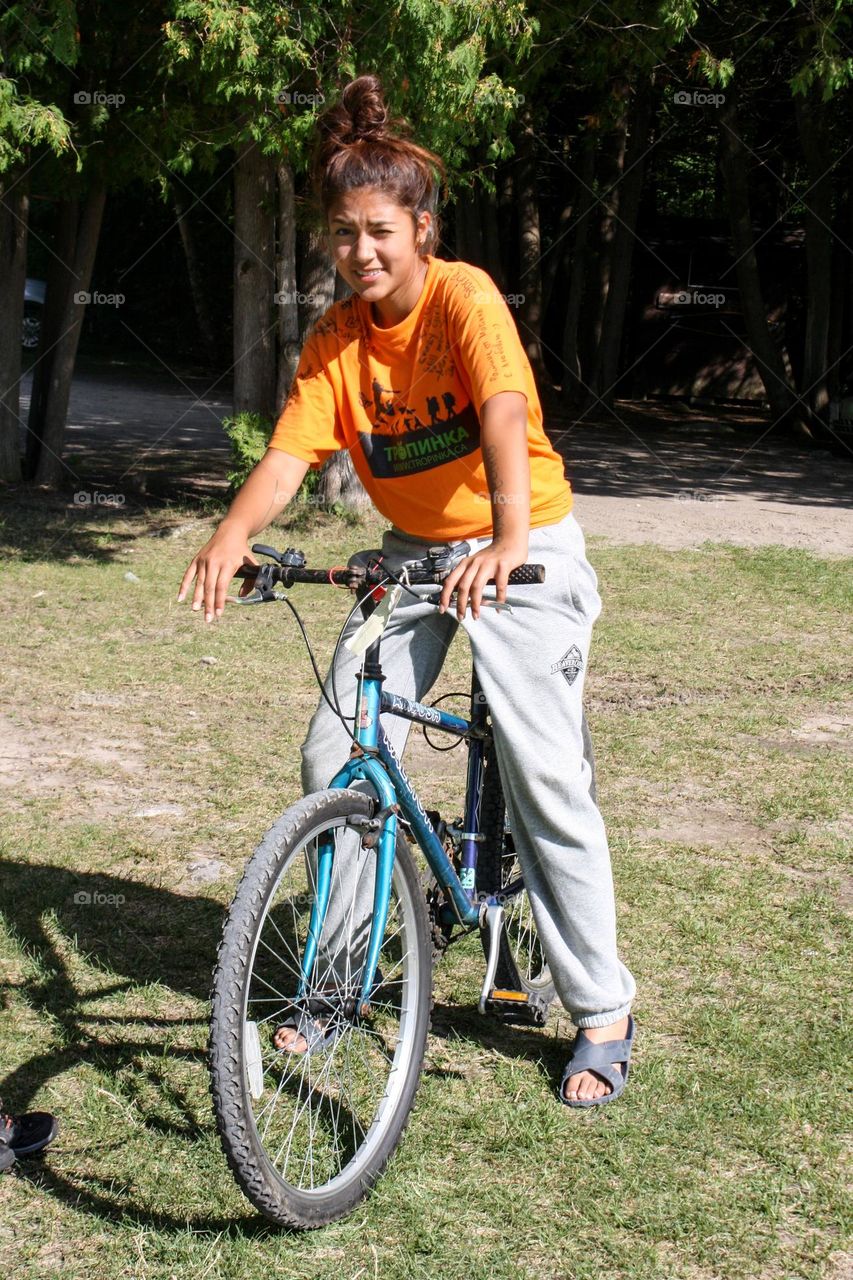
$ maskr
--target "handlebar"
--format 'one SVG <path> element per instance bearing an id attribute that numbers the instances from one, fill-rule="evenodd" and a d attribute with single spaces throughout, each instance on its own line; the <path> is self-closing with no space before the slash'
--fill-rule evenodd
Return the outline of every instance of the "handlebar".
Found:
<path id="1" fill-rule="evenodd" d="M 385 581 L 388 576 L 380 561 L 366 566 L 335 566 L 328 569 L 309 569 L 301 552 L 289 547 L 283 554 L 263 544 L 253 544 L 253 552 L 274 557 L 277 563 L 255 566 L 243 566 L 236 571 L 234 577 L 255 581 L 261 592 L 270 591 L 277 583 L 288 589 L 298 582 L 343 587 L 352 590 L 377 585 Z M 424 559 L 406 564 L 406 572 L 410 585 L 440 584 L 455 565 L 465 558 L 467 552 L 461 550 L 468 544 L 461 544 L 455 559 L 445 546 L 432 548 Z M 509 573 L 508 582 L 513 585 L 532 585 L 545 581 L 545 566 L 531 563 L 518 567 Z"/>

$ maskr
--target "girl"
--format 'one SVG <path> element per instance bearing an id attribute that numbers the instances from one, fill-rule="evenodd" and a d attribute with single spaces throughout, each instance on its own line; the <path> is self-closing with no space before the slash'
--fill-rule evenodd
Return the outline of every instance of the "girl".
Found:
<path id="1" fill-rule="evenodd" d="M 403 595 L 383 637 L 382 657 L 389 687 L 421 701 L 434 682 L 458 624 L 468 633 L 478 677 L 491 709 L 496 749 L 518 854 L 540 938 L 560 999 L 578 1028 L 558 1096 L 576 1108 L 611 1101 L 625 1088 L 633 1039 L 634 979 L 617 957 L 612 879 L 604 824 L 590 793 L 591 772 L 582 748 L 582 691 L 593 622 L 601 609 L 595 573 L 587 561 L 562 463 L 546 437 L 533 376 L 505 302 L 490 278 L 476 267 L 431 256 L 438 240 L 434 210 L 443 166 L 438 158 L 409 140 L 389 117 L 378 78 L 364 75 L 345 87 L 341 101 L 321 116 L 314 174 L 335 264 L 353 295 L 324 314 L 306 341 L 292 389 L 262 460 L 250 475 L 214 535 L 188 566 L 177 599 L 182 600 L 195 577 L 192 606 L 210 622 L 222 614 L 226 592 L 251 540 L 278 515 L 297 491 L 309 467 L 319 467 L 336 449 L 349 448 L 356 470 L 379 511 L 392 523 L 381 548 L 389 563 L 421 557 L 427 544 L 469 542 L 473 550 L 445 580 L 439 608 Z M 348 754 L 349 740 L 325 701 L 321 701 L 302 747 L 305 793 L 322 788 Z M 546 565 L 544 585 L 508 591 L 508 573 L 529 559 Z M 280 1049 L 303 1053 L 312 1047 L 297 1028 L 281 1028 L 275 1041 Z M 387 728 L 393 747 L 401 754 L 408 725 L 395 717 Z M 482 609 L 484 587 L 494 578 L 494 598 L 513 610 Z M 355 689 L 344 659 L 338 671 L 338 690 Z"/>

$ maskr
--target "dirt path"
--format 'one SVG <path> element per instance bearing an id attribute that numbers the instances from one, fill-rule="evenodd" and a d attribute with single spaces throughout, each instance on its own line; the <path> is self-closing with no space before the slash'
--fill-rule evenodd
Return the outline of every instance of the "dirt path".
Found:
<path id="1" fill-rule="evenodd" d="M 697 546 L 708 539 L 750 546 L 772 544 L 805 548 L 821 554 L 842 555 L 853 552 L 853 439 L 848 437 L 837 454 L 798 447 L 777 439 L 761 416 L 731 407 L 698 410 L 683 404 L 618 403 L 618 420 L 601 423 L 548 416 L 550 434 L 564 456 L 576 494 L 576 512 L 586 532 L 620 543 L 654 543 L 673 548 Z M 230 450 L 220 422 L 230 411 L 230 387 L 196 371 L 178 375 L 82 364 L 73 384 L 69 416 L 68 480 L 81 490 L 166 497 L 222 492 Z M 24 380 L 23 406 L 28 406 L 30 378 Z"/>
<path id="2" fill-rule="evenodd" d="M 552 436 L 565 457 L 576 495 L 576 513 L 586 532 L 619 543 L 653 543 L 672 548 L 695 547 L 706 541 L 724 541 L 744 546 L 777 545 L 805 548 L 823 555 L 849 555 L 853 550 L 853 449 L 842 449 L 838 454 L 778 442 L 765 423 L 737 409 L 717 409 L 712 418 L 685 405 L 618 404 L 619 424 L 559 426 Z"/>

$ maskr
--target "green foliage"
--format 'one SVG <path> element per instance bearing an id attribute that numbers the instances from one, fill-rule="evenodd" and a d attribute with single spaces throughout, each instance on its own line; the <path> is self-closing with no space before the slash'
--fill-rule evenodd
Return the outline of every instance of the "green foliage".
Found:
<path id="1" fill-rule="evenodd" d="M 800 0 L 790 0 L 792 9 L 799 12 L 802 24 L 798 34 L 797 44 L 806 58 L 790 79 L 790 86 L 794 96 L 806 96 L 811 92 L 817 92 L 823 102 L 829 101 L 838 93 L 848 88 L 853 80 L 853 57 L 850 52 L 853 39 L 853 0 L 816 0 L 807 4 Z"/>
<path id="2" fill-rule="evenodd" d="M 410 117 L 420 140 L 443 157 L 452 178 L 468 174 L 470 149 L 487 137 L 491 161 L 511 152 L 507 130 L 523 99 L 513 77 L 496 72 L 494 62 L 502 53 L 513 66 L 528 52 L 539 25 L 519 0 L 458 0 L 453 5 L 431 0 L 402 0 L 390 10 L 385 5 L 333 2 L 323 7 L 287 7 L 265 0 L 249 8 L 232 0 L 177 0 L 173 20 L 165 24 L 165 54 L 172 77 L 183 83 L 214 118 L 227 103 L 232 124 L 230 144 L 250 135 L 270 154 L 286 154 L 297 171 L 305 168 L 315 117 L 351 77 L 374 68 L 381 74 L 393 111 Z M 244 109 L 235 117 L 234 104 Z"/>
<path id="3" fill-rule="evenodd" d="M 222 425 L 229 438 L 232 451 L 231 468 L 228 473 L 230 497 L 244 484 L 250 473 L 265 454 L 274 425 L 265 416 L 251 412 L 243 412 L 232 417 L 224 418 Z M 301 510 L 298 504 L 317 505 L 313 501 L 319 486 L 320 474 L 318 470 L 309 470 L 293 502 Z M 334 504 L 332 510 L 334 514 L 343 514 L 342 504 Z"/>
<path id="4" fill-rule="evenodd" d="M 697 64 L 710 86 L 725 88 L 729 83 L 734 75 L 735 67 L 734 61 L 729 57 L 715 58 L 708 50 L 702 50 Z"/>
<path id="5" fill-rule="evenodd" d="M 273 424 L 262 415 L 251 412 L 243 412 L 232 417 L 225 418 L 222 424 L 231 444 L 232 456 L 232 466 L 228 473 L 228 480 L 232 494 L 242 486 L 251 471 L 264 455 L 272 432 Z"/>
<path id="6" fill-rule="evenodd" d="M 0 174 L 26 160 L 29 147 L 45 144 L 56 156 L 73 149 L 70 124 L 55 101 L 66 93 L 69 70 L 77 63 L 78 53 L 75 37 L 76 19 L 73 6 L 61 3 L 51 3 L 37 7 L 12 4 L 4 7 L 0 17 L 0 46 L 3 70 L 0 76 Z M 81 158 L 76 155 L 76 169 L 81 170 Z"/>
<path id="7" fill-rule="evenodd" d="M 7 171 L 15 165 L 26 160 L 26 148 L 42 144 L 58 155 L 72 148 L 70 126 L 59 108 L 52 104 L 45 104 L 30 96 L 18 94 L 16 82 L 0 78 L 0 173 Z M 83 167 L 79 153 L 76 157 L 77 172 Z"/>

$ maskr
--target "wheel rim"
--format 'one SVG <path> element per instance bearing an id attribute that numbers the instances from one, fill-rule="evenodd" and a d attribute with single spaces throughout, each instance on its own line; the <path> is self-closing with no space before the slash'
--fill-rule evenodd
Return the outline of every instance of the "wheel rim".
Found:
<path id="1" fill-rule="evenodd" d="M 363 914 L 372 903 L 374 858 L 360 849 L 360 838 L 342 817 L 316 824 L 289 858 L 262 913 L 245 985 L 241 1027 L 241 1076 L 245 1103 L 268 1165 L 283 1186 L 320 1198 L 363 1176 L 394 1120 L 415 1048 L 416 1002 L 422 961 L 414 934 L 414 903 L 399 864 L 395 862 L 388 922 L 379 956 L 380 986 L 374 989 L 369 1016 L 355 1017 L 369 924 Z M 335 1034 L 329 1046 L 310 1053 L 277 1051 L 272 1037 L 295 998 L 313 898 L 317 842 L 331 835 L 335 849 L 332 895 L 307 996 L 323 1006 L 327 1029 Z M 249 1080 L 256 1088 L 262 1076 L 263 1096 L 253 1099 Z M 247 1022 L 256 1026 L 257 1036 L 246 1032 Z"/>
<path id="2" fill-rule="evenodd" d="M 22 344 L 25 349 L 33 349 L 38 346 L 40 333 L 41 321 L 36 317 L 32 317 L 24 316 L 22 323 Z"/>
<path id="3" fill-rule="evenodd" d="M 537 989 L 549 987 L 552 980 L 539 939 L 528 894 L 524 889 L 505 903 L 504 925 L 505 935 L 519 979 L 524 986 Z M 503 870 L 502 883 L 508 885 L 522 877 L 521 867 L 514 853 L 506 853 L 502 861 Z"/>

